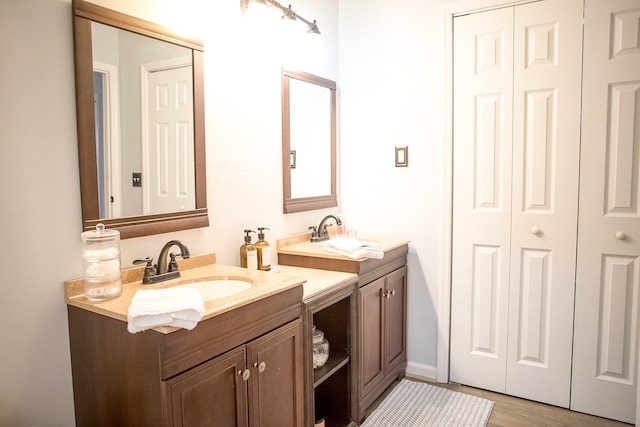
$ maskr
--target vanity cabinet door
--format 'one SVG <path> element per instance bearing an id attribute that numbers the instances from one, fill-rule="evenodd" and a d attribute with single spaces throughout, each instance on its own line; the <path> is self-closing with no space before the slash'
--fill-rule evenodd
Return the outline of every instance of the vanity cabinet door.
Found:
<path id="1" fill-rule="evenodd" d="M 386 364 L 388 372 L 392 371 L 401 364 L 403 368 L 406 361 L 406 308 L 407 300 L 406 296 L 407 284 L 407 268 L 403 267 L 393 272 L 386 276 L 386 296 L 387 320 L 386 324 L 387 330 L 385 335 L 386 339 Z"/>
<path id="2" fill-rule="evenodd" d="M 384 333 L 385 329 L 384 314 L 384 306 L 385 300 L 383 296 L 385 289 L 385 278 L 382 277 L 360 288 L 359 295 L 359 335 L 361 342 L 360 379 L 360 397 L 365 396 L 380 382 L 384 375 Z"/>
<path id="3" fill-rule="evenodd" d="M 167 424 L 175 427 L 208 426 L 241 427 L 297 427 L 302 425 L 304 414 L 302 356 L 302 321 L 298 319 L 265 335 L 166 381 L 164 386 L 167 397 Z"/>
<path id="4" fill-rule="evenodd" d="M 165 382 L 165 389 L 168 395 L 167 406 L 169 424 L 176 427 L 205 426 L 248 426 L 247 414 L 248 410 L 247 400 L 246 373 L 244 378 L 246 354 L 244 345 L 175 377 Z"/>
<path id="5" fill-rule="evenodd" d="M 303 387 L 302 330 L 301 320 L 297 320 L 262 337 L 247 345 L 247 362 L 251 371 L 251 377 L 249 381 L 249 412 L 252 427 L 297 427 L 303 425 L 304 407 Z"/>
<path id="6" fill-rule="evenodd" d="M 361 419 L 364 412 L 391 383 L 397 377 L 403 375 L 406 364 L 406 305 L 407 271 L 406 266 L 395 270 L 388 274 L 364 286 L 359 289 L 359 336 L 360 344 L 359 385 L 359 415 Z"/>

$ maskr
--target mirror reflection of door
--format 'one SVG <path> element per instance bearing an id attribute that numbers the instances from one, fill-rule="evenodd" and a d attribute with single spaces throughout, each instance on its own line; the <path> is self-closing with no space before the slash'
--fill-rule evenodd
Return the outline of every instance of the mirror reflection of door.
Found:
<path id="1" fill-rule="evenodd" d="M 193 118 L 193 103 L 192 70 L 190 58 L 186 57 L 142 65 L 142 124 L 142 170 L 143 214 L 162 212 L 184 211 L 195 205 Z"/>
<path id="2" fill-rule="evenodd" d="M 92 52 L 94 67 L 94 90 L 96 122 L 96 143 L 100 218 L 114 218 L 184 211 L 195 209 L 195 172 L 192 50 L 188 48 L 102 24 L 92 22 Z"/>
<path id="3" fill-rule="evenodd" d="M 122 216 L 122 209 L 120 159 L 120 144 L 119 91 L 118 68 L 113 65 L 95 61 L 94 66 L 94 108 L 96 128 L 96 150 L 99 212 L 101 218 L 110 218 Z"/>

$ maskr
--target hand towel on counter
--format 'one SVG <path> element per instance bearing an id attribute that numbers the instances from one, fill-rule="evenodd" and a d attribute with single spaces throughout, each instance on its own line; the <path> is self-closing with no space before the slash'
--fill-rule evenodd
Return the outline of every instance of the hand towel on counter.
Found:
<path id="1" fill-rule="evenodd" d="M 204 312 L 204 303 L 198 289 L 186 287 L 177 287 L 162 289 L 140 290 L 136 292 L 128 309 L 128 329 L 129 333 L 135 333 L 159 326 L 169 326 L 183 328 L 190 330 L 194 328 L 201 319 Z"/>
<path id="2" fill-rule="evenodd" d="M 339 237 L 328 240 L 324 245 L 324 251 L 334 253 L 346 256 L 353 259 L 362 258 L 366 258 L 383 259 L 384 253 L 379 243 L 367 241 L 362 241 L 356 238 L 350 237 Z"/>

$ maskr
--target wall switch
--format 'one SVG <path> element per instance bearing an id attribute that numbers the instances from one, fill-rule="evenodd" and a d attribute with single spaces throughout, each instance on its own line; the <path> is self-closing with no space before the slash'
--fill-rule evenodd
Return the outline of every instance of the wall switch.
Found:
<path id="1" fill-rule="evenodd" d="M 132 186 L 135 187 L 142 187 L 141 176 L 142 174 L 139 172 L 133 172 L 132 175 Z"/>
<path id="2" fill-rule="evenodd" d="M 408 167 L 408 147 L 406 146 L 396 146 L 395 149 L 395 166 L 398 167 Z"/>

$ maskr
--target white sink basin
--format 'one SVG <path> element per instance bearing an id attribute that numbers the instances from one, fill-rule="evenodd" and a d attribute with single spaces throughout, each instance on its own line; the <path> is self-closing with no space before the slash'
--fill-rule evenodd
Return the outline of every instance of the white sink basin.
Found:
<path id="1" fill-rule="evenodd" d="M 228 297 L 249 289 L 253 284 L 250 278 L 244 278 L 227 277 L 223 278 L 206 279 L 192 282 L 178 286 L 183 287 L 189 287 L 197 289 L 204 301 Z"/>

